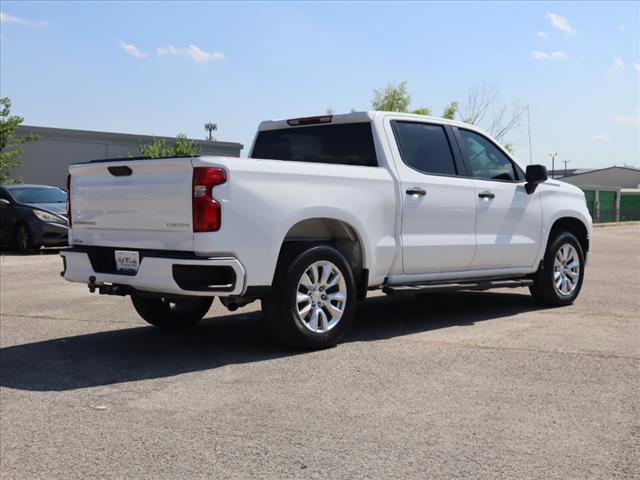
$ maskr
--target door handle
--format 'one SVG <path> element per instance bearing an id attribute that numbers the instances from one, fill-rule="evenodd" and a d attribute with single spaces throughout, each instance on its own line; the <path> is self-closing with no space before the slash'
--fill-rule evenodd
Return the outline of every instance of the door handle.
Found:
<path id="1" fill-rule="evenodd" d="M 495 194 L 491 192 L 487 191 L 485 191 L 478 194 L 479 199 L 480 198 L 484 198 L 491 199 L 495 198 Z"/>
<path id="2" fill-rule="evenodd" d="M 406 190 L 406 194 L 413 196 L 422 196 L 426 195 L 427 191 L 424 189 L 417 187 L 413 187 Z"/>

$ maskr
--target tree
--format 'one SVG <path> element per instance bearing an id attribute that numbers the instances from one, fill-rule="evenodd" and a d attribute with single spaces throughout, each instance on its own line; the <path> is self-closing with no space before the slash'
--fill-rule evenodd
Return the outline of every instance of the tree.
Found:
<path id="1" fill-rule="evenodd" d="M 20 157 L 23 152 L 15 146 L 38 140 L 38 136 L 34 134 L 30 134 L 19 138 L 17 136 L 17 130 L 24 120 L 23 117 L 15 116 L 10 115 L 11 109 L 11 102 L 8 97 L 0 98 L 0 184 L 20 183 L 23 181 L 18 178 L 11 178 L 11 170 L 20 164 Z"/>
<path id="2" fill-rule="evenodd" d="M 407 82 L 403 81 L 399 85 L 395 86 L 390 82 L 384 90 L 374 90 L 374 97 L 372 100 L 372 106 L 375 110 L 399 112 L 405 112 L 423 115 L 432 115 L 432 109 L 424 106 L 412 110 L 409 108 L 411 101 L 411 96 L 408 91 Z M 450 119 L 454 119 L 458 111 L 459 105 L 457 101 L 453 101 L 443 110 L 442 118 Z"/>
<path id="3" fill-rule="evenodd" d="M 397 87 L 390 82 L 384 90 L 378 90 L 374 89 L 374 96 L 372 100 L 372 106 L 375 110 L 397 112 L 410 112 L 411 95 L 408 93 L 407 82 L 403 80 Z M 426 115 L 431 115 L 431 108 L 423 106 L 413 110 L 411 113 Z"/>
<path id="4" fill-rule="evenodd" d="M 442 118 L 451 120 L 455 119 L 455 117 L 459 109 L 459 105 L 457 101 L 452 101 L 449 106 L 446 107 L 443 112 L 442 117 Z"/>
<path id="5" fill-rule="evenodd" d="M 505 136 L 516 127 L 520 126 L 525 109 L 519 102 L 506 102 L 501 100 L 499 89 L 495 86 L 484 84 L 479 84 L 470 89 L 464 109 L 464 113 L 462 117 L 464 122 L 483 127 L 489 134 L 502 143 Z"/>
<path id="6" fill-rule="evenodd" d="M 157 139 L 150 143 L 146 144 L 141 144 L 139 147 L 141 156 L 151 158 L 187 156 L 198 156 L 200 153 L 200 148 L 195 140 L 190 140 L 183 134 L 181 133 L 176 136 L 176 141 L 172 144 L 168 145 L 165 140 Z"/>

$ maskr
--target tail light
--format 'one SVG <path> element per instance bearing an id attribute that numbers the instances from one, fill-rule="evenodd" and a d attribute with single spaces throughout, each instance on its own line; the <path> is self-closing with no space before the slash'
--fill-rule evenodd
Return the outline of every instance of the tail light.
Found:
<path id="1" fill-rule="evenodd" d="M 193 174 L 193 192 L 192 203 L 193 225 L 193 232 L 199 232 L 216 231 L 220 229 L 221 225 L 221 206 L 213 197 L 212 187 L 225 183 L 227 179 L 225 170 L 220 168 L 204 167 L 195 167 Z"/>
<path id="2" fill-rule="evenodd" d="M 69 174 L 68 173 L 66 182 L 67 192 L 67 212 L 68 224 L 70 228 L 72 225 L 71 202 L 71 175 Z"/>

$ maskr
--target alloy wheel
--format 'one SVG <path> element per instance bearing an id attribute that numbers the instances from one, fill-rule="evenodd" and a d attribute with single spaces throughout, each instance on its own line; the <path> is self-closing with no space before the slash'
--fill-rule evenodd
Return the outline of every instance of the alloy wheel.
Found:
<path id="1" fill-rule="evenodd" d="M 325 333 L 334 328 L 339 322 L 343 315 L 347 300 L 347 289 L 344 276 L 338 267 L 330 261 L 316 261 L 307 268 L 299 280 L 296 295 L 296 313 L 299 321 L 309 330 L 314 333 Z"/>
<path id="2" fill-rule="evenodd" d="M 562 296 L 569 296 L 574 292 L 578 284 L 580 276 L 580 260 L 576 248 L 569 243 L 565 243 L 557 250 L 554 261 L 554 274 L 553 280 L 556 291 Z"/>

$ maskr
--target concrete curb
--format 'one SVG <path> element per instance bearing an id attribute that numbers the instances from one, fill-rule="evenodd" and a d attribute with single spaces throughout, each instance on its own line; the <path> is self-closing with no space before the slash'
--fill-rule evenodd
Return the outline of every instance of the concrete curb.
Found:
<path id="1" fill-rule="evenodd" d="M 624 221 L 620 222 L 598 223 L 594 223 L 593 226 L 595 228 L 603 227 L 620 226 L 636 226 L 640 225 L 640 221 Z"/>

